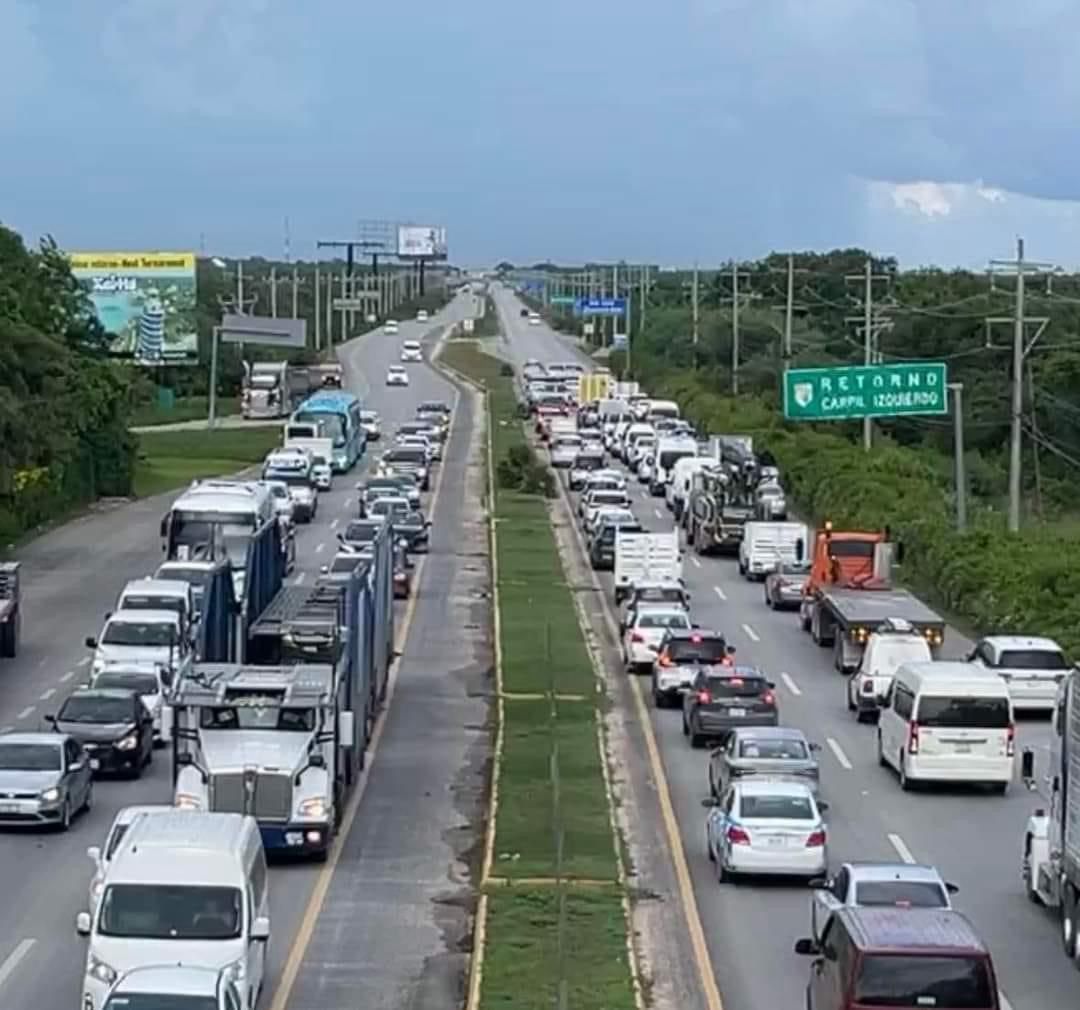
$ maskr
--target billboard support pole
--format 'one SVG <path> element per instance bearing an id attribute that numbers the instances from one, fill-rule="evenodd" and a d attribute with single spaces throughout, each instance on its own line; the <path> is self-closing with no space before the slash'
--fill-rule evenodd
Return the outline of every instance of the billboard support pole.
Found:
<path id="1" fill-rule="evenodd" d="M 419 261 L 419 274 L 418 278 L 419 286 L 419 296 L 423 297 L 425 293 L 425 261 L 422 257 Z"/>
<path id="2" fill-rule="evenodd" d="M 210 383 L 208 393 L 208 418 L 207 425 L 209 430 L 214 430 L 216 426 L 216 413 L 218 358 L 220 326 L 215 325 L 212 330 L 210 373 Z"/>

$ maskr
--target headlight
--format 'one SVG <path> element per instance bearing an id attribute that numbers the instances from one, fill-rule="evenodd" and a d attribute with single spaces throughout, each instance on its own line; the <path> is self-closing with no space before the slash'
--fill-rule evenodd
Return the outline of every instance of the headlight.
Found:
<path id="1" fill-rule="evenodd" d="M 52 787 L 45 790 L 40 794 L 40 801 L 47 803 L 54 803 L 60 800 L 61 794 L 61 790 L 57 787 Z"/>
<path id="2" fill-rule="evenodd" d="M 130 733 L 115 744 L 117 750 L 128 751 L 135 749 L 138 744 L 138 737 L 136 733 Z"/>
<path id="3" fill-rule="evenodd" d="M 116 981 L 118 974 L 114 968 L 91 952 L 88 959 L 88 966 L 87 970 L 90 975 L 97 980 L 111 986 Z"/>
<path id="4" fill-rule="evenodd" d="M 174 806 L 180 809 L 193 810 L 199 810 L 202 806 L 202 798 L 193 794 L 184 793 L 180 793 L 175 796 Z"/>
<path id="5" fill-rule="evenodd" d="M 300 816 L 307 818 L 319 820 L 327 818 L 327 806 L 324 798 L 312 798 L 302 801 L 299 805 L 298 809 Z"/>

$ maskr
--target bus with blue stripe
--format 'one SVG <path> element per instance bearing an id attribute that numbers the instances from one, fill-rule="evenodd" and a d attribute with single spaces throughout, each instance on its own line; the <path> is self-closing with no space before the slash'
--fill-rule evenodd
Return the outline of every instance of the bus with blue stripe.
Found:
<path id="1" fill-rule="evenodd" d="M 323 436 L 333 439 L 332 468 L 335 473 L 346 473 L 359 459 L 366 449 L 366 433 L 361 424 L 362 401 L 351 393 L 335 390 L 324 390 L 314 394 L 302 403 L 290 418 L 292 422 L 322 425 Z"/>

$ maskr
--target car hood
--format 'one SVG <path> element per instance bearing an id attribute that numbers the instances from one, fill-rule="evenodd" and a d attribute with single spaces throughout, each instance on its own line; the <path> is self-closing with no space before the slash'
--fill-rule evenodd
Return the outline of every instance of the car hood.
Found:
<path id="1" fill-rule="evenodd" d="M 203 755 L 210 772 L 215 772 L 254 766 L 259 768 L 295 771 L 302 765 L 308 751 L 311 735 L 303 732 L 281 732 L 270 730 L 203 730 L 200 734 Z"/>
<path id="2" fill-rule="evenodd" d="M 56 785 L 61 777 L 61 772 L 57 770 L 35 771 L 11 770 L 1 770 L 0 775 L 0 798 L 9 793 L 22 792 L 41 792 Z"/>
<path id="3" fill-rule="evenodd" d="M 110 723 L 91 723 L 57 720 L 56 727 L 60 732 L 68 734 L 80 742 L 111 742 L 122 738 L 135 730 L 135 726 L 133 722 Z"/>
<path id="4" fill-rule="evenodd" d="M 99 644 L 94 655 L 95 666 L 113 662 L 129 662 L 136 661 L 168 663 L 172 652 L 171 658 L 175 662 L 177 658 L 177 650 L 166 647 L 116 645 L 112 644 Z"/>
<path id="5" fill-rule="evenodd" d="M 96 934 L 92 940 L 91 949 L 94 954 L 121 974 L 146 965 L 169 964 L 194 964 L 207 967 L 224 968 L 241 957 L 244 951 L 242 939 L 214 940 L 146 939 L 130 937 L 115 937 Z"/>

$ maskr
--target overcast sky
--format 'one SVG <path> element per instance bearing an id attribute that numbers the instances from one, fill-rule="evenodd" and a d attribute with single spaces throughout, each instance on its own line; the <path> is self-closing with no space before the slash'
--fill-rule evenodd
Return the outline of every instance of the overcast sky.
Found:
<path id="1" fill-rule="evenodd" d="M 32 236 L 50 231 L 68 249 L 199 249 L 224 254 L 280 254 L 288 215 L 295 256 L 310 255 L 316 238 L 354 238 L 361 217 L 445 225 L 454 262 L 614 259 L 675 264 L 756 256 L 774 250 L 866 245 L 903 263 L 984 266 L 987 258 L 1009 256 L 1022 233 L 1031 257 L 1075 267 L 1080 135 L 1080 1 L 1071 0 L 547 0 L 543 5 L 467 0 L 399 4 L 328 0 L 0 0 L 0 220 Z"/>

